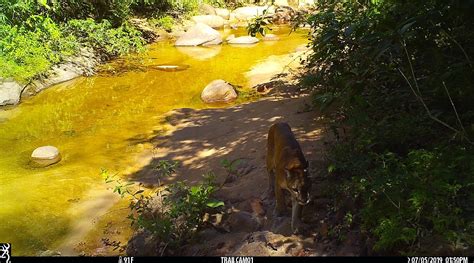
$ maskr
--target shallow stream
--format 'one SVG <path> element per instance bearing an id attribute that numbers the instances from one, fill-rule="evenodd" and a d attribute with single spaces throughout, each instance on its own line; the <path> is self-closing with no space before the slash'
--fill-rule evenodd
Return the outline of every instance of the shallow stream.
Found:
<path id="1" fill-rule="evenodd" d="M 200 95 L 203 88 L 214 79 L 223 79 L 233 84 L 249 89 L 249 79 L 244 75 L 251 67 L 272 55 L 288 54 L 306 42 L 306 32 L 289 33 L 288 29 L 280 28 L 272 32 L 282 38 L 275 42 L 262 42 L 249 46 L 186 47 L 176 48 L 169 42 L 160 42 L 149 45 L 143 53 L 115 60 L 103 66 L 107 72 L 91 77 L 82 77 L 52 87 L 31 98 L 24 100 L 18 107 L 7 110 L 0 109 L 0 242 L 11 242 L 13 255 L 35 255 L 45 250 L 60 251 L 64 254 L 74 254 L 89 250 L 100 242 L 100 236 L 108 231 L 115 231 L 118 236 L 126 236 L 130 234 L 128 223 L 124 218 L 127 214 L 126 205 L 119 206 L 120 200 L 108 189 L 100 175 L 101 167 L 125 175 L 137 169 L 136 159 L 142 151 L 153 147 L 145 141 L 162 128 L 163 114 L 175 108 L 202 108 L 211 107 L 201 102 Z M 28 163 L 30 154 L 35 148 L 44 145 L 55 145 L 64 157 L 60 163 L 44 168 L 31 168 Z M 162 64 L 181 64 L 190 66 L 186 70 L 170 72 L 157 70 L 156 66 Z M 245 35 L 244 30 L 223 33 Z M 124 226 L 110 227 L 108 220 Z M 236 103 L 242 103 L 246 98 L 240 98 Z M 80 242 L 89 239 L 89 245 Z"/>

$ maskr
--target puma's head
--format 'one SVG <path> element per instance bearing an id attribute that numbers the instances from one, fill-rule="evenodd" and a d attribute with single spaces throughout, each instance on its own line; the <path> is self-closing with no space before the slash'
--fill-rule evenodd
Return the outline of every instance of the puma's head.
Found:
<path id="1" fill-rule="evenodd" d="M 311 183 L 309 178 L 308 169 L 308 163 L 306 162 L 290 169 L 285 169 L 286 175 L 286 181 L 288 189 L 297 202 L 302 205 L 307 205 L 310 201 L 310 193 Z"/>

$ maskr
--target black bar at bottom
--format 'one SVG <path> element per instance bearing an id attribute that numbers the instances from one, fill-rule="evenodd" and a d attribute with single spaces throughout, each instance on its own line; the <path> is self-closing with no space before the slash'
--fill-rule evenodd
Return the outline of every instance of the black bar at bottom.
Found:
<path id="1" fill-rule="evenodd" d="M 10 261 L 13 263 L 31 262 L 38 263 L 46 262 L 51 263 L 66 263 L 70 262 L 79 263 L 144 263 L 169 262 L 176 262 L 209 263 L 259 263 L 268 262 L 283 263 L 287 262 L 303 263 L 318 262 L 325 263 L 340 262 L 389 263 L 474 263 L 474 257 L 390 257 L 137 257 L 118 256 L 114 257 L 12 257 Z"/>

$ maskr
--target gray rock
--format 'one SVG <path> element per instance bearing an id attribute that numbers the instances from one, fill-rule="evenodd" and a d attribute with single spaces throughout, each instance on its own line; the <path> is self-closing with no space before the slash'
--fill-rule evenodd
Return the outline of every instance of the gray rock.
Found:
<path id="1" fill-rule="evenodd" d="M 2 80 L 4 79 L 0 80 L 0 106 L 9 105 L 15 105 L 19 103 L 22 89 L 22 86 L 13 80 L 10 79 L 6 80 Z"/>
<path id="2" fill-rule="evenodd" d="M 241 211 L 237 212 L 231 213 L 226 223 L 230 228 L 230 231 L 235 232 L 251 232 L 259 230 L 261 228 L 261 224 L 253 214 L 245 211 Z"/>
<path id="3" fill-rule="evenodd" d="M 247 36 L 242 36 L 240 37 L 236 37 L 229 40 L 228 43 L 231 44 L 245 45 L 258 43 L 259 41 L 259 39 L 255 37 Z"/>
<path id="4" fill-rule="evenodd" d="M 150 67 L 161 71 L 172 72 L 181 71 L 185 70 L 189 68 L 189 65 L 181 64 L 161 64 L 159 65 L 155 65 Z"/>
<path id="5" fill-rule="evenodd" d="M 196 25 L 180 36 L 178 40 L 176 41 L 175 46 L 197 46 L 208 43 L 213 43 L 217 44 L 222 42 L 222 39 L 220 33 L 207 25 L 202 23 L 197 23 Z"/>
<path id="6" fill-rule="evenodd" d="M 56 147 L 52 146 L 44 146 L 36 148 L 32 153 L 31 156 L 31 160 L 35 166 L 44 167 L 58 162 L 61 160 L 61 156 L 58 149 Z"/>
<path id="7" fill-rule="evenodd" d="M 225 102 L 229 102 L 233 101 L 237 98 L 237 94 L 232 85 L 223 80 L 214 80 L 205 87 L 201 94 L 201 99 L 206 103 Z"/>
<path id="8" fill-rule="evenodd" d="M 126 254 L 129 256 L 160 256 L 160 242 L 157 237 L 155 237 L 149 232 L 145 230 L 140 230 L 135 232 L 131 239 L 127 242 Z"/>
<path id="9" fill-rule="evenodd" d="M 287 236 L 273 233 L 268 231 L 260 231 L 249 234 L 245 240 L 241 242 L 240 246 L 236 246 L 236 250 L 229 254 L 240 256 L 247 255 L 258 256 L 284 256 L 293 255 L 304 248 L 304 244 L 299 238 L 291 236 Z M 308 245 L 312 245 L 312 242 L 309 240 L 304 240 Z"/>
<path id="10" fill-rule="evenodd" d="M 53 85 L 61 83 L 75 78 L 82 75 L 90 76 L 94 74 L 95 70 L 95 67 L 101 62 L 97 57 L 92 50 L 83 48 L 78 55 L 69 58 L 63 63 L 53 66 L 51 70 L 46 73 L 46 77 L 34 80 L 26 86 L 21 95 L 23 97 L 27 97 L 32 96 L 45 89 Z"/>
<path id="11" fill-rule="evenodd" d="M 220 16 L 221 17 L 226 20 L 229 20 L 230 16 L 230 11 L 228 9 L 224 8 L 215 8 L 216 15 Z"/>
<path id="12" fill-rule="evenodd" d="M 216 9 L 212 6 L 208 4 L 201 4 L 198 9 L 199 14 L 208 15 L 216 15 Z"/>
<path id="13" fill-rule="evenodd" d="M 213 28 L 221 28 L 224 26 L 225 22 L 224 18 L 220 17 L 222 16 L 214 15 L 201 15 L 197 16 L 193 16 L 192 19 L 195 23 L 202 23 L 207 25 Z"/>

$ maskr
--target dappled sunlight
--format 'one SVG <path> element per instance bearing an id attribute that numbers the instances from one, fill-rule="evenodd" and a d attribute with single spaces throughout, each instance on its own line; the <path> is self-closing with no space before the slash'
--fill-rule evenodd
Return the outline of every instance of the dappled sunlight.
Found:
<path id="1" fill-rule="evenodd" d="M 232 160 L 254 156 L 258 163 L 259 167 L 264 167 L 263 159 L 266 153 L 266 140 L 268 129 L 272 124 L 278 121 L 289 122 L 302 143 L 308 154 L 312 155 L 314 151 L 307 148 L 310 144 L 304 143 L 320 139 L 317 133 L 312 130 L 320 130 L 314 125 L 318 125 L 316 121 L 308 123 L 304 116 L 315 114 L 310 112 L 304 113 L 297 113 L 298 106 L 302 103 L 301 99 L 279 99 L 266 99 L 225 109 L 213 109 L 195 110 L 185 109 L 172 111 L 169 119 L 174 120 L 168 134 L 158 135 L 150 141 L 156 144 L 153 155 L 148 158 L 149 162 L 144 168 L 130 175 L 133 180 L 149 184 L 155 183 L 156 174 L 153 170 L 159 160 L 174 160 L 181 161 L 182 166 L 178 170 L 178 176 L 169 182 L 177 180 L 197 183 L 202 179 L 201 175 L 210 170 L 216 173 L 219 181 L 223 181 L 226 173 L 219 162 L 225 159 Z"/>

